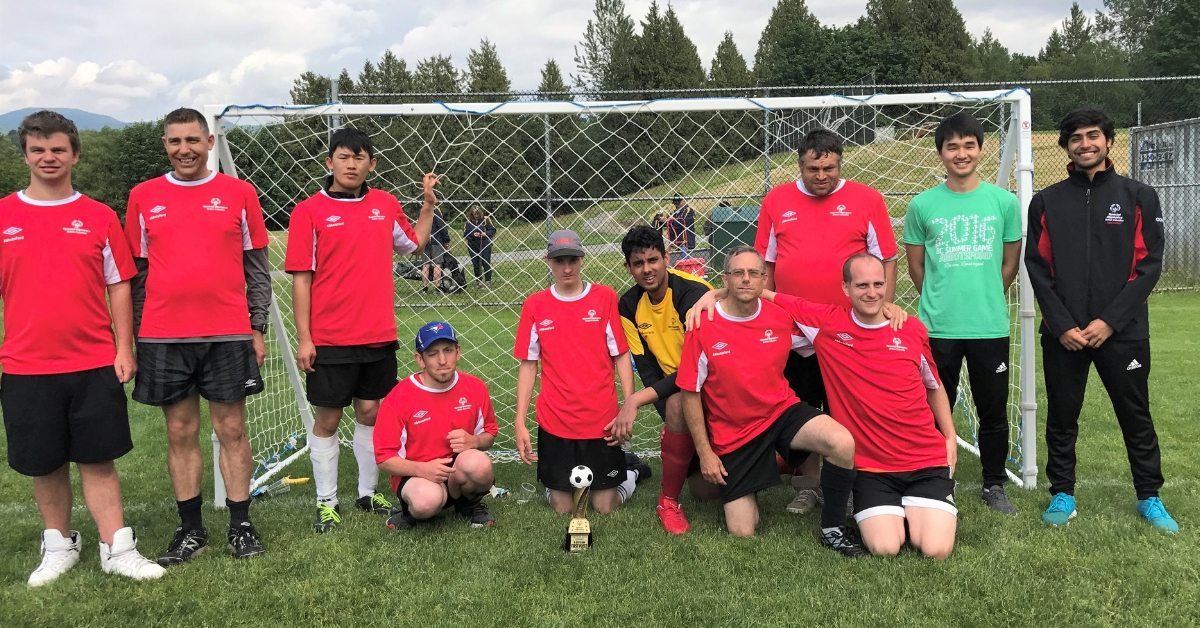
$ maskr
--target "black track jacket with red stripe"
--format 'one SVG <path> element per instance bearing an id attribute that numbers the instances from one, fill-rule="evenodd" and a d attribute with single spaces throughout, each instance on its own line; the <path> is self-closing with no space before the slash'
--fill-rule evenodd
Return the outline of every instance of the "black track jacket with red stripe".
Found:
<path id="1" fill-rule="evenodd" d="M 1025 259 L 1028 274 L 1043 315 L 1041 331 L 1057 337 L 1073 328 L 1082 329 L 1098 318 L 1114 328 L 1114 340 L 1141 340 L 1149 338 L 1147 299 L 1161 274 L 1164 245 L 1164 225 L 1158 196 L 1153 188 L 1115 173 L 1109 161 L 1105 170 L 1096 173 L 1091 181 L 1086 174 L 1068 166 L 1068 178 L 1035 194 L 1028 207 L 1028 229 Z"/>

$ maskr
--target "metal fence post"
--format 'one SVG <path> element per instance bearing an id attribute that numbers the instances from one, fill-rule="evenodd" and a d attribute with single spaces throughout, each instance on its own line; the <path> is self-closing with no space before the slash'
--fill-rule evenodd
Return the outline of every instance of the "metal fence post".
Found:
<path id="1" fill-rule="evenodd" d="M 544 129 L 543 144 L 545 157 L 544 162 L 545 208 L 546 230 L 547 240 L 553 231 L 553 204 L 551 170 L 551 124 L 549 114 L 543 114 Z M 547 276 L 548 284 L 553 285 L 553 276 L 548 267 Z"/>

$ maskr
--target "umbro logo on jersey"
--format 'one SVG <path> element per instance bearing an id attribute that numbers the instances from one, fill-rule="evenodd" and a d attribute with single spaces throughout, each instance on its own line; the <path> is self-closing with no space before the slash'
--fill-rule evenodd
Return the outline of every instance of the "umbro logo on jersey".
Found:
<path id="1" fill-rule="evenodd" d="M 782 219 L 781 224 L 797 220 L 797 213 L 790 210 L 782 214 Z"/>
<path id="2" fill-rule="evenodd" d="M 11 227 L 1 232 L 5 235 L 11 236 L 21 232 L 23 229 L 16 227 Z"/>
<path id="3" fill-rule="evenodd" d="M 82 235 L 90 234 L 90 230 L 83 228 L 84 224 L 81 220 L 76 219 L 71 222 L 71 227 L 64 227 L 63 229 L 66 233 Z"/>
<path id="4" fill-rule="evenodd" d="M 601 319 L 596 315 L 596 310 L 592 309 L 588 311 L 587 316 L 582 319 L 585 322 L 597 322 Z"/>
<path id="5" fill-rule="evenodd" d="M 544 331 L 553 330 L 554 321 L 550 319 L 545 319 L 538 324 L 542 327 L 537 331 Z"/>
<path id="6" fill-rule="evenodd" d="M 771 343 L 775 342 L 779 339 L 774 336 L 774 332 L 770 329 L 766 329 L 764 332 L 764 337 L 760 339 L 760 342 L 765 343 Z"/>
<path id="7" fill-rule="evenodd" d="M 888 347 L 889 350 L 906 351 L 907 347 L 903 346 L 901 339 L 898 337 L 894 337 Z"/>
<path id="8" fill-rule="evenodd" d="M 718 342 L 712 346 L 713 349 L 718 351 L 723 349 L 727 347 L 729 345 L 726 343 L 722 342 Z"/>
<path id="9" fill-rule="evenodd" d="M 1123 214 L 1121 212 L 1122 207 L 1118 204 L 1112 204 L 1109 209 L 1109 213 L 1106 217 L 1106 224 L 1123 224 L 1124 220 Z"/>
<path id="10" fill-rule="evenodd" d="M 415 413 L 414 412 L 413 418 L 420 418 L 426 416 L 428 413 L 428 411 L 422 410 Z"/>
<path id="11" fill-rule="evenodd" d="M 1129 364 L 1126 369 L 1128 371 L 1135 370 L 1143 366 L 1134 358 Z"/>
<path id="12" fill-rule="evenodd" d="M 428 421 L 432 419 L 432 417 L 426 416 L 427 412 L 425 411 L 419 411 L 414 417 L 422 416 L 425 417 L 413 422 L 414 426 L 415 425 L 421 424 Z"/>
<path id="13" fill-rule="evenodd" d="M 367 219 L 374 220 L 385 220 L 387 217 L 382 215 L 379 209 L 375 208 L 371 210 L 372 214 Z"/>
<path id="14" fill-rule="evenodd" d="M 648 330 L 653 326 L 649 323 L 642 323 L 638 325 L 638 329 L 643 330 Z"/>
<path id="15" fill-rule="evenodd" d="M 335 215 L 327 217 L 327 227 L 332 227 L 341 226 L 345 223 L 341 222 L 342 217 Z"/>
<path id="16" fill-rule="evenodd" d="M 166 210 L 166 206 L 158 205 L 148 211 L 153 214 L 158 214 Z"/>
<path id="17" fill-rule="evenodd" d="M 1003 373 L 1007 371 L 1007 364 L 1002 362 L 998 367 L 995 372 L 996 373 Z"/>
<path id="18" fill-rule="evenodd" d="M 851 212 L 847 210 L 846 205 L 842 204 L 836 207 L 835 211 L 831 211 L 829 215 L 838 216 L 850 216 Z"/>
<path id="19" fill-rule="evenodd" d="M 730 354 L 732 352 L 728 348 L 728 344 L 724 342 L 719 342 L 712 345 L 712 349 L 714 350 L 713 357 Z"/>
<path id="20" fill-rule="evenodd" d="M 228 208 L 221 204 L 221 200 L 218 198 L 212 198 L 209 205 L 205 205 L 204 208 L 208 211 L 224 211 Z"/>
<path id="21" fill-rule="evenodd" d="M 847 341 L 853 341 L 854 339 L 850 334 L 846 333 L 838 333 L 837 336 L 840 340 Z"/>

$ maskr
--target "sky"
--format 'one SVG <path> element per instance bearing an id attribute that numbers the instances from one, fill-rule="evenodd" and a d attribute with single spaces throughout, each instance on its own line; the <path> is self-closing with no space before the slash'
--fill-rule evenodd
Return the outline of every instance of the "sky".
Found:
<path id="1" fill-rule="evenodd" d="M 433 3 L 404 0 L 61 0 L 50 2 L 0 1 L 0 113 L 25 107 L 75 107 L 129 121 L 153 119 L 176 107 L 210 104 L 286 104 L 292 81 L 305 70 L 333 76 L 346 66 L 354 76 L 368 58 L 375 62 L 388 48 L 415 68 L 417 60 L 436 54 L 450 54 L 457 67 L 465 67 L 466 54 L 486 36 L 495 44 L 515 90 L 536 88 L 544 61 L 553 57 L 567 75 L 575 71 L 574 50 L 593 11 L 591 0 L 439 0 Z M 1069 11 L 1072 0 L 955 0 L 970 33 L 978 38 L 988 27 L 1009 50 L 1034 55 Z M 757 40 L 777 0 L 676 0 L 672 3 L 707 68 L 724 31 L 730 30 L 742 54 L 752 63 Z M 808 0 L 809 9 L 825 24 L 841 25 L 853 22 L 863 13 L 867 0 Z M 640 23 L 651 0 L 625 0 L 630 14 Z M 1080 5 L 1089 15 L 1102 6 L 1101 0 L 1080 0 Z"/>

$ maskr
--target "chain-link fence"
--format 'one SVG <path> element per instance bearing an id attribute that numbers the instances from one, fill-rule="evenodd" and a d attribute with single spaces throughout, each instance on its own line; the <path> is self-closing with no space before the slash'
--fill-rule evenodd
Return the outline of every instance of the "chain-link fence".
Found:
<path id="1" fill-rule="evenodd" d="M 1159 290 L 1194 289 L 1200 276 L 1200 118 L 1191 119 L 1133 128 L 1129 130 L 1129 150 L 1130 176 L 1155 188 L 1160 199 L 1166 236 L 1166 241 L 1163 264 L 1164 274 L 1158 285 Z"/>

